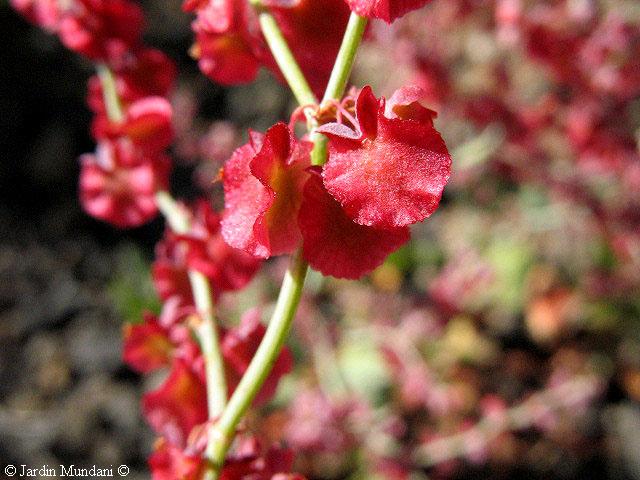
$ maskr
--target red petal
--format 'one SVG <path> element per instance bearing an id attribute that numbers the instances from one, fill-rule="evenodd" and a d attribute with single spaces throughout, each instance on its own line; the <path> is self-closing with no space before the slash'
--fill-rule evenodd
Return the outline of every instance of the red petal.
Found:
<path id="1" fill-rule="evenodd" d="M 430 0 L 346 0 L 351 10 L 359 15 L 371 18 L 377 18 L 389 23 L 411 11 L 422 7 L 427 4 Z"/>
<path id="2" fill-rule="evenodd" d="M 172 115 L 172 108 L 169 102 L 165 99 L 161 97 L 146 97 L 133 103 L 128 107 L 125 120 L 122 126 L 122 133 L 134 142 L 134 143 L 152 151 L 161 151 L 170 145 L 173 136 L 173 132 L 171 123 Z"/>
<path id="3" fill-rule="evenodd" d="M 248 144 L 236 150 L 224 168 L 225 209 L 222 224 L 222 234 L 228 244 L 255 256 L 264 258 L 293 251 L 300 239 L 300 234 L 295 220 L 301 201 L 301 192 L 303 183 L 307 175 L 305 171 L 310 162 L 309 156 L 311 147 L 308 142 L 295 142 L 286 124 L 278 123 L 269 129 L 262 140 L 258 153 Z"/>
<path id="4" fill-rule="evenodd" d="M 169 338 L 166 330 L 159 324 L 156 316 L 146 313 L 144 316 L 144 323 L 136 325 L 127 324 L 124 328 L 124 336 L 123 359 L 131 368 L 141 373 L 148 373 L 163 366 L 169 365 L 174 348 L 173 344 Z"/>
<path id="5" fill-rule="evenodd" d="M 207 420 L 207 403 L 205 386 L 202 381 L 185 362 L 177 358 L 173 363 L 170 375 L 158 389 L 144 395 L 142 402 L 142 408 L 146 419 L 156 432 L 165 437 L 168 441 L 177 446 L 184 447 L 191 430 L 197 425 L 203 423 Z"/>
<path id="6" fill-rule="evenodd" d="M 409 240 L 409 231 L 407 227 L 382 230 L 355 224 L 345 213 L 340 205 L 328 194 L 323 185 L 320 176 L 313 174 L 306 184 L 304 191 L 304 197 L 299 217 L 299 223 L 303 238 L 303 256 L 313 268 L 325 274 L 340 278 L 356 279 L 369 272 L 381 264 L 387 256 Z"/>
<path id="7" fill-rule="evenodd" d="M 191 456 L 186 454 L 179 448 L 172 445 L 163 438 L 157 441 L 154 452 L 149 459 L 149 464 L 153 480 L 201 480 L 204 473 L 205 465 L 203 459 L 198 456 Z"/>
<path id="8" fill-rule="evenodd" d="M 157 207 L 155 203 L 155 193 L 160 189 L 167 189 L 170 163 L 167 157 L 160 155 L 149 157 L 143 155 L 126 142 L 104 142 L 99 144 L 95 155 L 84 155 L 81 159 L 81 169 L 79 181 L 80 201 L 86 212 L 95 217 L 122 228 L 139 226 L 153 219 L 157 213 Z"/>
<path id="9" fill-rule="evenodd" d="M 415 120 L 422 123 L 429 123 L 433 124 L 433 119 L 437 116 L 436 112 L 425 107 L 419 103 L 426 95 L 423 89 L 414 85 L 403 87 L 395 91 L 391 98 L 387 102 L 385 108 L 385 116 L 388 118 L 400 118 L 406 120 Z"/>
<path id="10" fill-rule="evenodd" d="M 429 111 L 422 106 L 410 104 L 407 110 L 400 110 L 401 114 L 415 115 L 425 121 L 399 118 L 388 118 L 383 115 L 384 107 L 382 102 L 376 105 L 368 94 L 361 93 L 357 103 L 359 124 L 364 118 L 368 123 L 375 107 L 377 119 L 377 136 L 365 138 L 359 143 L 354 142 L 351 137 L 343 138 L 328 131 L 330 152 L 329 159 L 323 171 L 324 183 L 330 194 L 341 203 L 347 213 L 356 223 L 381 228 L 401 227 L 424 220 L 436 210 L 444 188 L 450 175 L 451 158 L 439 133 L 434 129 Z M 372 132 L 372 127 L 366 126 L 365 131 Z"/>
<path id="11" fill-rule="evenodd" d="M 356 103 L 356 111 L 358 124 L 363 137 L 371 138 L 375 138 L 377 134 L 378 124 L 378 113 L 381 103 L 374 95 L 370 86 L 365 86 L 358 95 Z"/>

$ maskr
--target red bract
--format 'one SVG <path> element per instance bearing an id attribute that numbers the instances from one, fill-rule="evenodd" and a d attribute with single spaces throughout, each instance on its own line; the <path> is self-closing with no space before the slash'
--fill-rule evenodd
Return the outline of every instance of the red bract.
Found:
<path id="1" fill-rule="evenodd" d="M 201 456 L 197 455 L 188 455 L 182 449 L 175 446 L 170 443 L 161 437 L 156 443 L 154 452 L 149 459 L 149 464 L 153 480 L 202 480 L 205 469 L 205 464 Z"/>
<path id="2" fill-rule="evenodd" d="M 164 301 L 172 297 L 177 297 L 182 305 L 189 305 L 193 304 L 193 300 L 191 287 L 187 269 L 186 257 L 187 253 L 187 245 L 179 241 L 176 235 L 170 230 L 166 230 L 164 238 L 156 244 L 156 259 L 152 266 L 152 275 L 154 286 L 160 298 Z"/>
<path id="3" fill-rule="evenodd" d="M 227 457 L 219 476 L 220 480 L 306 480 L 301 475 L 288 473 L 293 465 L 293 455 L 290 450 L 278 447 L 272 447 L 267 450 L 263 449 L 254 437 L 242 438 L 234 450 Z M 202 457 L 175 447 L 164 439 L 159 439 L 154 452 L 149 461 L 153 480 L 202 480 L 205 472 L 205 464 Z"/>
<path id="4" fill-rule="evenodd" d="M 340 278 L 356 279 L 369 272 L 381 264 L 387 256 L 409 240 L 409 232 L 408 227 L 381 229 L 356 224 L 347 216 L 338 202 L 328 194 L 318 173 L 310 177 L 305 186 L 303 203 L 300 210 L 299 223 L 303 239 L 303 256 L 313 268 L 325 274 Z"/>
<path id="5" fill-rule="evenodd" d="M 145 394 L 142 400 L 142 410 L 148 422 L 154 430 L 163 436 L 174 445 L 184 447 L 188 437 L 194 427 L 207 421 L 207 399 L 205 386 L 201 375 L 197 374 L 189 364 L 182 359 L 175 358 L 169 376 L 158 389 Z"/>
<path id="6" fill-rule="evenodd" d="M 171 144 L 173 137 L 173 131 L 171 123 L 172 115 L 172 108 L 169 102 L 162 97 L 147 97 L 134 102 L 127 107 L 124 120 L 120 123 L 110 121 L 105 114 L 95 116 L 92 128 L 94 137 L 98 139 L 126 137 L 138 147 L 152 154 L 163 150 Z"/>
<path id="7" fill-rule="evenodd" d="M 234 450 L 227 457 L 222 471 L 220 475 L 220 480 L 292 480 L 303 479 L 298 475 L 288 473 L 292 466 L 294 458 L 293 453 L 288 449 L 272 447 L 264 451 L 255 437 L 242 438 Z"/>
<path id="8" fill-rule="evenodd" d="M 245 286 L 253 277 L 261 265 L 261 261 L 252 256 L 225 243 L 220 232 L 220 216 L 213 210 L 209 204 L 203 201 L 196 205 L 192 227 L 188 234 L 180 236 L 179 239 L 187 243 L 186 260 L 188 268 L 196 270 L 207 276 L 211 282 L 214 292 L 220 292 L 239 289 Z"/>
<path id="9" fill-rule="evenodd" d="M 342 204 L 347 214 L 358 224 L 382 228 L 400 227 L 421 221 L 431 215 L 437 208 L 444 188 L 450 175 L 451 159 L 445 144 L 433 125 L 434 112 L 417 103 L 415 89 L 404 89 L 396 92 L 385 109 L 384 98 L 377 100 L 369 87 L 365 87 L 358 96 L 356 107 L 359 131 L 355 132 L 341 124 L 326 124 L 319 130 L 329 136 L 330 155 L 323 172 L 324 183 L 329 193 Z"/>
<path id="10" fill-rule="evenodd" d="M 168 158 L 161 154 L 149 157 L 140 152 L 128 141 L 122 140 L 115 142 L 102 142 L 98 146 L 95 154 L 86 154 L 81 157 L 81 168 L 79 184 L 81 204 L 86 212 L 95 217 L 122 228 L 139 226 L 151 220 L 158 213 L 154 194 L 159 190 L 167 188 L 170 164 Z"/>
<path id="11" fill-rule="evenodd" d="M 345 0 L 353 12 L 364 17 L 381 19 L 388 23 L 390 23 L 409 12 L 420 8 L 427 4 L 430 0 Z"/>
<path id="12" fill-rule="evenodd" d="M 191 53 L 197 58 L 200 69 L 209 77 L 218 83 L 229 84 L 247 83 L 254 79 L 260 65 L 257 55 L 262 49 L 262 41 L 252 8 L 248 2 L 233 0 L 225 0 L 218 2 L 185 2 L 184 8 L 188 10 L 197 9 L 197 18 L 193 24 L 193 29 L 196 34 L 196 43 Z"/>
<path id="13" fill-rule="evenodd" d="M 142 11 L 139 6 L 126 0 L 75 0 L 64 13 L 59 23 L 58 30 L 61 41 L 68 48 L 84 55 L 93 60 L 98 60 L 102 61 L 116 59 L 139 44 L 144 21 Z"/>
<path id="14" fill-rule="evenodd" d="M 124 329 L 124 335 L 123 360 L 132 368 L 141 373 L 148 373 L 169 364 L 174 347 L 168 336 L 166 331 L 158 322 L 156 317 L 148 313 L 144 313 L 144 323 L 136 325 L 127 324 Z"/>
<path id="15" fill-rule="evenodd" d="M 179 297 L 172 297 L 164 304 L 162 312 L 159 317 L 148 312 L 143 312 L 143 323 L 133 325 L 129 324 L 124 327 L 124 337 L 123 360 L 132 368 L 141 373 L 149 373 L 162 367 L 168 367 L 174 358 L 180 358 L 190 364 L 194 368 L 199 369 L 202 363 L 199 346 L 193 339 L 187 325 L 181 322 L 188 314 L 193 313 L 193 309 L 182 307 Z"/>
<path id="16" fill-rule="evenodd" d="M 239 325 L 226 333 L 222 341 L 222 350 L 227 370 L 227 380 L 230 393 L 234 390 L 248 367 L 264 335 L 266 329 L 260 321 L 260 312 L 255 308 L 244 313 Z M 269 376 L 266 380 L 255 400 L 256 405 L 264 403 L 272 398 L 281 377 L 291 371 L 293 364 L 293 359 L 289 350 L 285 347 L 277 358 Z"/>
<path id="17" fill-rule="evenodd" d="M 302 200 L 302 187 L 308 175 L 305 170 L 310 164 L 311 143 L 304 141 L 297 141 L 284 123 L 278 123 L 269 129 L 264 137 L 253 134 L 252 142 L 236 150 L 225 166 L 223 175 L 225 196 L 225 209 L 222 222 L 222 235 L 230 245 L 258 257 L 267 258 L 271 256 L 293 252 L 301 236 L 295 219 Z"/>

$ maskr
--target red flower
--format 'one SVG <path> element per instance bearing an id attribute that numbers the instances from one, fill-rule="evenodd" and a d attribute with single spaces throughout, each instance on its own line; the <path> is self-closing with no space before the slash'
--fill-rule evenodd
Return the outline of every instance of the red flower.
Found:
<path id="1" fill-rule="evenodd" d="M 263 47 L 258 25 L 252 8 L 248 3 L 234 0 L 225 0 L 220 2 L 186 2 L 184 7 L 189 10 L 198 8 L 197 17 L 193 24 L 193 29 L 196 34 L 196 43 L 192 52 L 198 60 L 199 67 L 207 76 L 218 83 L 227 84 L 247 83 L 255 79 L 259 66 L 258 56 Z"/>
<path id="2" fill-rule="evenodd" d="M 420 105 L 416 100 L 420 94 L 413 88 L 401 89 L 395 93 L 386 106 L 384 98 L 377 100 L 369 87 L 365 87 L 358 96 L 356 106 L 358 132 L 339 124 L 328 124 L 318 129 L 329 136 L 330 155 L 323 172 L 324 183 L 329 193 L 341 203 L 349 217 L 359 224 L 382 228 L 401 227 L 421 221 L 431 215 L 437 208 L 445 185 L 450 175 L 451 159 L 443 140 L 433 125 L 434 112 Z"/>
<path id="3" fill-rule="evenodd" d="M 172 115 L 172 108 L 169 102 L 162 97 L 153 96 L 140 99 L 127 106 L 124 120 L 120 123 L 111 122 L 105 114 L 95 116 L 92 129 L 94 137 L 98 139 L 125 137 L 132 141 L 136 146 L 150 153 L 161 152 L 171 144 L 173 137 L 173 131 L 171 123 Z"/>
<path id="4" fill-rule="evenodd" d="M 163 367 L 168 367 L 174 358 L 178 357 L 197 369 L 202 363 L 198 344 L 193 340 L 189 328 L 180 321 L 188 314 L 193 313 L 191 309 L 182 308 L 179 297 L 173 297 L 164 304 L 160 318 L 148 312 L 143 312 L 143 323 L 137 324 L 127 324 L 124 328 L 124 338 L 123 359 L 130 367 L 139 372 L 146 374 Z"/>
<path id="5" fill-rule="evenodd" d="M 180 358 L 174 358 L 169 376 L 159 388 L 144 395 L 142 401 L 142 409 L 145 417 L 154 430 L 163 436 L 174 445 L 184 447 L 191 432 L 194 427 L 207 421 L 207 399 L 205 386 L 203 380 L 186 361 Z"/>
<path id="6" fill-rule="evenodd" d="M 149 460 L 149 464 L 153 480 L 202 480 L 205 469 L 205 464 L 201 455 L 192 455 L 185 453 L 182 449 L 175 446 L 170 443 L 161 437 L 156 443 L 154 451 Z"/>
<path id="7" fill-rule="evenodd" d="M 301 475 L 288 473 L 293 463 L 293 455 L 290 450 L 276 447 L 272 447 L 265 451 L 255 437 L 248 437 L 240 440 L 232 452 L 228 454 L 220 475 L 220 480 L 305 480 Z M 162 438 L 157 441 L 155 450 L 149 460 L 153 480 L 202 480 L 204 473 L 205 465 L 201 455 L 194 452 L 181 450 Z"/>
<path id="8" fill-rule="evenodd" d="M 175 234 L 170 229 L 166 229 L 164 238 L 156 244 L 156 258 L 152 265 L 152 275 L 154 286 L 161 300 L 165 301 L 172 297 L 177 297 L 182 305 L 192 305 L 193 301 L 192 292 L 186 264 L 187 245 L 183 242 L 180 242 Z"/>
<path id="9" fill-rule="evenodd" d="M 173 352 L 174 346 L 168 336 L 166 331 L 158 322 L 156 316 L 145 312 L 144 317 L 144 323 L 135 325 L 127 324 L 124 329 L 124 339 L 123 358 L 124 362 L 140 373 L 148 373 L 169 364 Z"/>
<path id="10" fill-rule="evenodd" d="M 278 123 L 269 129 L 264 137 L 257 134 L 252 134 L 252 142 L 236 150 L 225 166 L 224 173 L 225 209 L 222 222 L 222 234 L 227 243 L 257 257 L 267 258 L 271 256 L 293 252 L 300 239 L 300 232 L 295 220 L 302 200 L 302 187 L 308 175 L 305 170 L 310 164 L 310 143 L 305 141 L 296 141 L 286 124 Z"/>
<path id="11" fill-rule="evenodd" d="M 187 243 L 186 260 L 188 268 L 196 270 L 207 276 L 212 283 L 214 291 L 218 292 L 241 289 L 250 281 L 258 270 L 261 264 L 260 260 L 226 244 L 223 239 L 220 230 L 220 217 L 207 202 L 201 201 L 196 205 L 192 228 L 188 234 L 180 236 L 179 239 Z"/>
<path id="12" fill-rule="evenodd" d="M 103 141 L 98 146 L 95 154 L 86 154 L 81 157 L 81 169 L 79 183 L 81 203 L 85 211 L 94 217 L 108 222 L 122 228 L 139 226 L 153 219 L 157 213 L 157 207 L 155 201 L 155 193 L 159 190 L 167 188 L 170 165 L 169 159 L 163 155 L 148 157 L 133 147 L 131 143 L 125 140 L 114 142 Z"/>
<path id="13" fill-rule="evenodd" d="M 407 227 L 380 229 L 357 224 L 348 217 L 340 205 L 325 190 L 320 175 L 311 175 L 304 188 L 304 197 L 299 216 L 299 223 L 303 239 L 303 256 L 313 268 L 325 274 L 340 278 L 357 279 L 380 265 L 387 256 L 409 240 L 409 231 Z"/>
<path id="14" fill-rule="evenodd" d="M 142 11 L 139 6 L 126 0 L 75 0 L 70 8 L 66 10 L 59 24 L 59 35 L 62 43 L 70 49 L 82 54 L 93 60 L 109 60 L 116 59 L 139 44 L 144 20 Z"/>
<path id="15" fill-rule="evenodd" d="M 227 380 L 230 393 L 234 390 L 248 367 L 265 333 L 265 327 L 260 321 L 260 313 L 258 309 L 251 309 L 243 315 L 239 325 L 226 333 L 222 341 L 222 350 L 227 370 Z M 272 369 L 255 400 L 255 404 L 262 404 L 271 399 L 275 393 L 280 378 L 291 371 L 293 364 L 293 359 L 289 349 L 283 348 Z"/>
<path id="16" fill-rule="evenodd" d="M 381 19 L 388 23 L 390 23 L 409 12 L 420 8 L 427 4 L 430 0 L 345 0 L 353 12 L 364 17 Z"/>
<path id="17" fill-rule="evenodd" d="M 184 10 L 197 11 L 197 17 L 193 24 L 196 40 L 192 53 L 198 60 L 200 69 L 210 78 L 218 83 L 229 84 L 247 83 L 255 79 L 259 67 L 264 65 L 280 77 L 280 71 L 261 34 L 257 16 L 247 1 L 223 0 L 216 3 L 198 0 L 186 0 L 183 5 Z M 274 15 L 303 72 L 317 95 L 321 94 L 327 82 L 342 39 L 342 35 L 348 19 L 349 10 L 342 0 L 299 0 L 294 2 L 287 0 L 268 0 L 263 3 Z"/>

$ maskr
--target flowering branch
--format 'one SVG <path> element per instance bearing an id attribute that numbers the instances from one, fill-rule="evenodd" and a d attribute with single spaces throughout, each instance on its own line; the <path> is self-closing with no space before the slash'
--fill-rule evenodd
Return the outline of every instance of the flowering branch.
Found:
<path id="1" fill-rule="evenodd" d="M 195 304 L 201 320 L 195 327 L 202 351 L 205 364 L 208 411 L 210 420 L 218 417 L 225 407 L 227 387 L 225 378 L 224 365 L 214 313 L 214 308 L 210 283 L 206 276 L 195 270 L 189 270 L 188 275 L 192 290 Z M 189 216 L 175 201 L 167 191 L 161 191 L 156 194 L 156 199 L 159 209 L 163 214 L 172 230 L 179 234 L 187 234 L 190 228 L 190 221 Z"/>
<path id="2" fill-rule="evenodd" d="M 188 274 L 196 308 L 200 317 L 200 322 L 194 327 L 201 346 L 205 365 L 208 413 L 210 419 L 218 418 L 226 403 L 226 394 L 227 390 L 222 353 L 214 315 L 214 308 L 210 283 L 206 276 L 196 270 L 189 270 Z M 156 201 L 159 210 L 163 213 L 170 228 L 177 234 L 187 234 L 191 226 L 191 222 L 189 216 L 166 191 L 158 191 L 156 195 Z M 112 121 L 118 123 L 123 121 L 124 116 L 113 73 L 105 64 L 98 64 L 97 71 L 102 85 L 103 95 L 108 117 Z"/>
<path id="3" fill-rule="evenodd" d="M 236 427 L 251 404 L 271 370 L 290 330 L 299 302 L 309 265 L 302 258 L 301 248 L 292 255 L 290 267 L 285 274 L 276 305 L 264 337 L 248 368 L 225 408 L 216 426 L 217 441 L 211 450 L 212 454 L 209 459 L 218 470 L 223 465 L 225 456 L 235 433 Z M 260 11 L 260 22 L 263 33 L 282 71 L 299 103 L 303 105 L 317 102 L 273 16 L 265 11 Z M 331 75 L 330 86 L 325 93 L 324 98 L 337 98 L 343 94 L 356 52 L 367 20 L 352 14 L 338 57 Z M 314 147 L 323 141 L 324 136 L 317 134 L 314 140 Z M 318 164 L 323 164 L 326 160 L 326 145 L 324 151 L 325 158 L 321 159 Z M 252 2 L 254 6 L 258 3 Z"/>

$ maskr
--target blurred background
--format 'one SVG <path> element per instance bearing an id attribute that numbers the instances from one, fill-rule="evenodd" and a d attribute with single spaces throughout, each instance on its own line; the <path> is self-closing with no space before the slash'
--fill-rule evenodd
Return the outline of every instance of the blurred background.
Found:
<path id="1" fill-rule="evenodd" d="M 388 96 L 404 83 L 416 83 L 426 89 L 425 104 L 439 113 L 437 124 L 453 154 L 453 175 L 437 214 L 412 229 L 412 241 L 362 282 L 344 282 L 311 274 L 290 343 L 297 360 L 296 370 L 281 383 L 276 400 L 250 419 L 250 425 L 268 439 L 287 442 L 298 454 L 297 469 L 311 479 L 467 479 L 480 478 L 575 479 L 640 479 L 640 14 L 640 5 L 633 0 L 437 0 L 389 26 L 373 23 L 358 57 L 353 83 Z M 146 460 L 155 439 L 138 410 L 142 393 L 158 383 L 158 377 L 140 378 L 121 363 L 122 324 L 137 321 L 145 309 L 157 312 L 160 306 L 148 276 L 154 245 L 163 233 L 161 219 L 139 229 L 120 232 L 83 214 L 77 199 L 78 156 L 93 149 L 84 97 L 92 66 L 62 47 L 56 38 L 27 24 L 4 1 L 0 2 L 0 132 L 0 464 L 129 465 L 132 478 L 148 478 Z M 178 64 L 180 79 L 173 96 L 175 131 L 173 189 L 180 198 L 193 198 L 203 192 L 219 207 L 222 196 L 215 177 L 223 162 L 246 137 L 247 127 L 262 131 L 296 107 L 286 88 L 264 71 L 252 85 L 222 89 L 204 77 L 188 54 L 193 32 L 178 0 L 142 1 L 148 24 L 145 42 L 164 51 Z M 287 260 L 271 261 L 245 291 L 221 298 L 221 318 L 231 324 L 251 305 L 270 311 Z"/>

